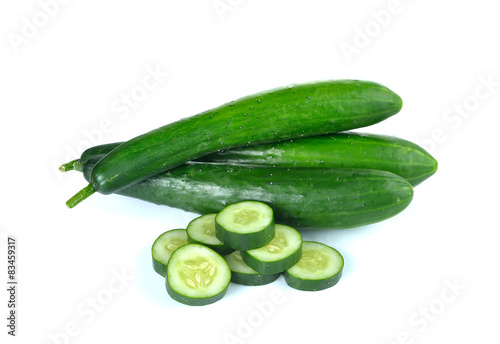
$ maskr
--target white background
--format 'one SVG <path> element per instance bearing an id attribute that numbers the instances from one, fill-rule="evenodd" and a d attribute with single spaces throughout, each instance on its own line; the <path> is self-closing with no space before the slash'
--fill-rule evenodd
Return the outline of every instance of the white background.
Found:
<path id="1" fill-rule="evenodd" d="M 249 343 L 316 341 L 346 343 L 499 343 L 500 295 L 498 235 L 498 138 L 500 98 L 500 57 L 498 12 L 491 1 L 378 0 L 374 1 L 253 1 L 247 0 L 157 1 L 25 1 L 3 1 L 0 7 L 2 39 L 0 43 L 1 183 L 0 320 L 0 342 L 17 343 L 158 342 Z M 401 113 L 364 131 L 394 135 L 421 144 L 439 160 L 439 172 L 415 189 L 414 201 L 402 214 L 378 224 L 350 230 L 303 233 L 305 238 L 319 240 L 336 247 L 345 257 L 344 277 L 335 287 L 315 294 L 289 289 L 281 278 L 271 285 L 251 288 L 232 285 L 224 299 L 207 307 L 188 307 L 172 301 L 166 293 L 162 278 L 151 269 L 150 247 L 155 238 L 166 230 L 185 226 L 196 215 L 119 196 L 95 195 L 70 211 L 63 203 L 86 183 L 77 172 L 59 173 L 56 166 L 75 157 L 88 145 L 129 139 L 159 126 L 258 91 L 299 82 L 355 77 L 380 82 L 398 93 L 405 102 Z M 17 337 L 7 336 L 7 296 L 6 236 L 16 236 L 18 245 Z M 155 69 L 156 79 L 144 93 L 142 84 Z M 134 101 L 126 106 L 123 96 Z"/>

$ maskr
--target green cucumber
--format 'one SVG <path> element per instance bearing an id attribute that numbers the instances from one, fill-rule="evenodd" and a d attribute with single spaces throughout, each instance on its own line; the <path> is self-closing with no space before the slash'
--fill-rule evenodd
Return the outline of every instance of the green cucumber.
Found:
<path id="1" fill-rule="evenodd" d="M 242 201 L 229 205 L 220 211 L 215 218 L 215 227 L 216 235 L 225 245 L 238 250 L 245 250 L 257 248 L 265 245 L 271 241 L 274 235 L 275 228 L 273 212 L 272 208 L 265 203 L 253 201 Z"/>
<path id="2" fill-rule="evenodd" d="M 80 158 L 71 161 L 60 166 L 59 170 L 62 172 L 65 172 L 73 170 L 79 171 L 81 172 L 84 164 L 90 160 L 94 160 L 97 161 L 104 156 L 123 143 L 124 142 L 118 142 L 116 143 L 110 143 L 94 146 L 87 149 L 81 154 Z"/>
<path id="3" fill-rule="evenodd" d="M 196 243 L 204 245 L 214 250 L 218 253 L 222 255 L 226 255 L 234 251 L 234 249 L 229 247 L 219 240 L 216 235 L 215 222 L 216 213 L 211 214 L 206 214 L 196 218 L 189 223 L 186 229 L 188 243 Z"/>
<path id="4" fill-rule="evenodd" d="M 240 146 L 338 132 L 368 126 L 379 122 L 399 112 L 402 106 L 401 98 L 387 88 L 374 82 L 354 80 L 335 80 L 308 83 L 289 86 L 245 97 L 191 117 L 183 119 L 159 128 L 125 142 L 100 159 L 91 171 L 90 184 L 66 202 L 69 208 L 74 206 L 97 191 L 103 194 L 114 193 L 148 178 L 205 155 L 220 150 Z"/>
<path id="5" fill-rule="evenodd" d="M 281 275 L 280 273 L 272 274 L 262 274 L 249 267 L 243 260 L 241 256 L 241 251 L 237 250 L 228 255 L 224 256 L 224 258 L 228 264 L 231 270 L 231 281 L 234 283 L 251 286 L 255 286 L 268 284 L 276 280 Z"/>
<path id="6" fill-rule="evenodd" d="M 82 153 L 80 159 L 82 163 L 84 163 L 90 159 L 95 157 L 96 156 L 103 156 L 109 153 L 113 150 L 118 146 L 122 144 L 124 142 L 121 142 L 117 143 L 112 143 L 104 144 L 97 146 L 89 148 Z"/>
<path id="7" fill-rule="evenodd" d="M 231 271 L 227 263 L 222 256 L 213 250 L 203 245 L 197 244 L 187 244 L 175 250 L 168 261 L 166 277 L 166 288 L 169 295 L 175 300 L 182 303 L 195 306 L 206 305 L 220 300 L 225 294 L 231 279 Z"/>
<path id="8" fill-rule="evenodd" d="M 286 283 L 293 288 L 306 291 L 314 291 L 323 290 L 331 287 L 336 284 L 341 278 L 344 262 L 342 255 L 335 249 L 322 243 L 310 241 L 304 241 L 302 245 L 302 257 L 296 264 L 283 273 Z"/>
<path id="9" fill-rule="evenodd" d="M 411 142 L 396 137 L 363 133 L 347 132 L 334 134 L 295 139 L 274 143 L 269 143 L 235 148 L 205 156 L 197 160 L 208 162 L 278 166 L 283 167 L 311 167 L 334 168 L 356 168 L 389 171 L 406 179 L 414 186 L 418 185 L 437 171 L 437 161 L 421 147 Z"/>
<path id="10" fill-rule="evenodd" d="M 273 274 L 280 273 L 288 269 L 297 263 L 301 259 L 302 235 L 295 229 L 285 225 L 275 224 L 275 234 L 271 242 L 264 246 L 259 248 L 245 251 L 241 251 L 241 257 L 246 264 L 253 269 L 263 274 Z"/>
<path id="11" fill-rule="evenodd" d="M 121 190 L 119 194 L 200 214 L 217 213 L 230 204 L 245 200 L 252 200 L 264 202 L 273 208 L 275 221 L 301 229 L 312 228 L 323 228 L 335 229 L 356 227 L 383 221 L 403 211 L 411 202 L 413 195 L 413 189 L 410 183 L 401 177 L 386 171 L 351 169 L 301 168 L 289 169 L 285 168 L 256 166 L 251 167 L 214 164 L 191 163 L 183 165 Z M 84 167 L 84 176 L 88 180 L 92 164 L 90 160 Z"/>
<path id="12" fill-rule="evenodd" d="M 411 142 L 396 137 L 383 135 L 351 132 L 340 133 L 287 140 L 281 142 L 257 144 L 246 147 L 239 147 L 211 154 L 201 157 L 197 161 L 240 165 L 243 164 L 287 167 L 336 168 L 355 168 L 381 170 L 391 172 L 405 178 L 414 186 L 418 185 L 436 172 L 438 163 L 430 154 L 421 147 Z M 115 143 L 114 148 L 122 143 Z"/>
<path id="13" fill-rule="evenodd" d="M 188 244 L 188 240 L 185 229 L 174 229 L 165 232 L 160 235 L 154 242 L 152 246 L 152 251 L 153 267 L 155 271 L 159 274 L 164 277 L 166 273 L 167 264 L 172 254 L 177 248 L 182 246 Z"/>

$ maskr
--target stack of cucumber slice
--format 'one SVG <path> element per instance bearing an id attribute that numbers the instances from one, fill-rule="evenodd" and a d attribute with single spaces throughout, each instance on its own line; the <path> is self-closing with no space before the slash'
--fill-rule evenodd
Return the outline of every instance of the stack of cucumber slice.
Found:
<path id="1" fill-rule="evenodd" d="M 190 222 L 186 229 L 174 229 L 161 234 L 155 241 L 152 247 L 153 269 L 164 277 L 168 294 L 176 301 L 189 305 L 206 305 L 220 300 L 225 294 L 230 282 L 252 286 L 264 285 L 273 282 L 282 274 L 287 284 L 291 287 L 299 290 L 314 291 L 326 289 L 336 284 L 341 277 L 344 261 L 340 253 L 333 248 L 321 243 L 310 241 L 303 241 L 301 234 L 292 227 L 275 223 L 272 208 L 262 202 L 252 201 L 243 201 L 229 205 L 218 213 L 202 215 Z"/>

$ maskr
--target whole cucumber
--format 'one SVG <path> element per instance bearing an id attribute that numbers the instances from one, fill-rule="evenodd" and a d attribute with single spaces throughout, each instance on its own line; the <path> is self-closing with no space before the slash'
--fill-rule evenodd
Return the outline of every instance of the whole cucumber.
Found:
<path id="1" fill-rule="evenodd" d="M 402 106 L 401 98 L 386 87 L 374 82 L 354 80 L 333 80 L 300 84 L 273 90 L 245 97 L 199 114 L 164 126 L 127 141 L 103 157 L 92 170 L 89 185 L 68 201 L 67 205 L 71 208 L 96 191 L 105 194 L 113 193 L 140 181 L 212 152 L 239 146 L 338 132 L 368 126 L 379 122 L 399 112 Z"/>
<path id="2" fill-rule="evenodd" d="M 259 144 L 243 147 L 238 147 L 200 157 L 197 161 L 241 165 L 262 165 L 294 168 L 298 167 L 321 168 L 355 168 L 381 170 L 391 172 L 405 178 L 414 186 L 418 185 L 436 172 L 438 163 L 430 154 L 421 147 L 409 141 L 392 136 L 352 132 L 340 133 L 287 140 L 280 142 Z M 101 157 L 122 143 L 114 143 L 90 148 L 84 152 L 74 168 L 81 169 L 77 166 L 91 158 Z"/>
<path id="3" fill-rule="evenodd" d="M 246 200 L 260 201 L 270 205 L 273 209 L 276 222 L 303 229 L 338 229 L 355 227 L 375 223 L 389 218 L 403 211 L 411 202 L 413 195 L 413 189 L 410 183 L 401 177 L 386 171 L 355 169 L 309 168 L 290 168 L 263 166 L 239 166 L 204 163 L 188 163 L 120 190 L 118 194 L 201 214 L 217 213 L 230 204 Z M 94 161 L 90 160 L 84 164 L 84 176 L 89 181 Z"/>

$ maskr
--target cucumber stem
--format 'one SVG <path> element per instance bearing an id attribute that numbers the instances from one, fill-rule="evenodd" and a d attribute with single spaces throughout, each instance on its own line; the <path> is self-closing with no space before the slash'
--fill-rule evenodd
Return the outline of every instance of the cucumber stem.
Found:
<path id="1" fill-rule="evenodd" d="M 73 170 L 77 170 L 76 165 L 81 162 L 80 161 L 79 159 L 76 159 L 69 162 L 62 164 L 59 168 L 59 169 L 61 172 L 65 172 Z"/>
<path id="2" fill-rule="evenodd" d="M 83 172 L 83 168 L 84 164 L 82 162 L 78 160 L 79 161 L 75 161 L 73 165 L 75 171 L 79 172 Z"/>
<path id="3" fill-rule="evenodd" d="M 81 190 L 67 201 L 66 204 L 69 208 L 72 208 L 88 197 L 92 195 L 95 191 L 94 187 L 93 187 L 92 183 L 89 183 L 86 187 Z"/>

